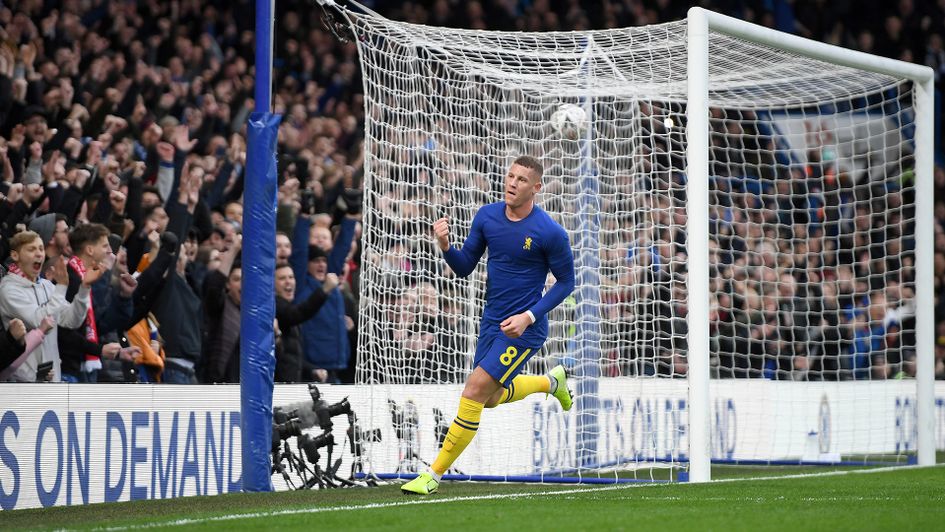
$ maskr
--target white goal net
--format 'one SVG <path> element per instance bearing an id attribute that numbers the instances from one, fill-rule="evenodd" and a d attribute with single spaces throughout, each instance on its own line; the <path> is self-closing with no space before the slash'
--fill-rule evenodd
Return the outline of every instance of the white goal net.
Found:
<path id="1" fill-rule="evenodd" d="M 364 78 L 366 115 L 365 210 L 357 382 L 374 385 L 373 401 L 388 404 L 401 441 L 372 445 L 378 474 L 413 472 L 435 456 L 444 416 L 448 425 L 471 366 L 485 293 L 485 266 L 463 280 L 449 272 L 430 234 L 433 221 L 447 215 L 459 245 L 479 207 L 502 199 L 503 173 L 518 154 L 537 155 L 546 167 L 539 204 L 571 234 L 578 288 L 552 315 L 548 342 L 526 371 L 540 374 L 560 362 L 571 370 L 577 407 L 566 415 L 548 401 L 526 401 L 485 412 L 478 437 L 456 466 L 456 473 L 514 478 L 621 478 L 628 469 L 646 477 L 665 464 L 685 467 L 689 456 L 687 312 L 689 308 L 687 236 L 687 25 L 683 22 L 639 28 L 573 33 L 506 33 L 426 27 L 346 11 L 360 52 Z M 709 235 L 709 346 L 711 449 L 712 460 L 777 462 L 904 461 L 915 449 L 916 342 L 915 87 L 908 79 L 860 70 L 709 32 Z M 578 141 L 559 137 L 548 119 L 563 102 L 583 107 L 592 126 Z"/>

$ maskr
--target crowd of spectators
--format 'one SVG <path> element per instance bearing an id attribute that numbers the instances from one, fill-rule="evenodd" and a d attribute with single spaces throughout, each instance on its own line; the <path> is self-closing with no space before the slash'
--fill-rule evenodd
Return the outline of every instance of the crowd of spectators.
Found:
<path id="1" fill-rule="evenodd" d="M 21 381 L 214 383 L 238 381 L 243 187 L 246 156 L 246 120 L 253 107 L 253 1 L 14 0 L 0 3 L 0 257 L 4 267 L 0 291 L 0 379 Z M 712 323 L 715 370 L 719 377 L 820 378 L 885 378 L 914 373 L 913 298 L 911 187 L 863 186 L 855 187 L 816 156 L 801 178 L 793 175 L 754 176 L 767 185 L 750 192 L 743 180 L 765 160 L 727 161 L 713 153 Z M 319 10 L 307 1 L 279 1 L 275 35 L 274 108 L 284 116 L 279 131 L 279 233 L 276 238 L 277 382 L 352 382 L 357 340 L 360 255 L 360 192 L 364 160 L 362 87 L 355 43 L 338 41 L 322 24 Z M 685 224 L 684 207 L 670 194 L 655 194 L 646 209 L 655 219 L 626 238 L 621 231 L 628 219 L 609 220 L 631 252 L 610 259 L 624 264 L 605 280 L 614 344 L 605 346 L 604 375 L 650 374 L 681 375 L 686 372 L 684 333 L 685 236 L 667 229 Z M 877 2 L 873 11 L 855 2 L 714 0 L 702 5 L 748 20 L 828 42 L 933 66 L 940 92 L 945 79 L 945 5 Z M 618 27 L 680 20 L 689 4 L 671 0 L 603 0 L 597 4 L 572 0 L 529 0 L 378 2 L 367 3 L 392 18 L 431 25 L 533 31 Z M 448 329 L 460 326 L 453 312 L 434 313 L 456 303 L 427 285 L 412 287 L 402 304 L 420 325 L 400 340 L 414 352 L 435 344 L 461 347 Z M 935 295 L 945 291 L 945 170 L 936 168 Z M 945 301 L 936 299 L 936 375 L 945 378 Z M 756 138 L 755 156 L 773 147 L 763 135 L 726 132 L 731 123 L 715 120 L 715 138 Z M 640 342 L 648 318 L 656 342 Z M 666 191 L 679 189 L 678 175 L 666 175 Z M 652 352 L 618 352 L 645 343 Z"/>
<path id="2" fill-rule="evenodd" d="M 210 2 L 28 1 L 5 2 L 0 7 L 0 216 L 3 236 L 0 251 L 4 274 L 0 294 L 5 380 L 87 382 L 238 382 L 243 182 L 246 156 L 245 122 L 253 106 L 253 27 L 251 2 Z M 307 16 L 308 6 L 296 2 L 284 16 L 277 41 L 276 111 L 285 115 L 280 131 L 280 235 L 277 240 L 277 381 L 286 382 L 351 380 L 349 336 L 354 329 L 355 232 L 359 230 L 360 202 L 358 187 L 362 148 L 360 91 L 353 47 L 342 45 Z"/>
<path id="3" fill-rule="evenodd" d="M 749 113 L 723 120 L 721 111 L 713 109 L 711 140 L 719 149 L 711 161 L 709 243 L 711 368 L 715 377 L 761 377 L 791 380 L 881 379 L 915 375 L 915 237 L 914 188 L 904 180 L 898 159 L 871 170 L 847 168 L 839 159 L 821 160 L 822 146 L 812 147 L 806 165 L 775 161 L 773 139 L 754 129 L 755 117 Z M 603 234 L 615 252 L 604 263 L 607 319 L 605 329 L 613 338 L 611 361 L 609 374 L 685 375 L 686 285 L 685 185 L 682 175 L 657 164 L 647 174 L 649 183 L 636 185 L 635 190 L 648 192 L 628 210 L 637 212 L 631 223 L 608 220 Z M 683 146 L 661 146 L 658 140 L 653 148 L 655 152 L 683 154 Z M 662 120 L 648 120 L 658 139 Z M 939 227 L 936 239 L 945 244 L 945 235 Z M 751 154 L 733 161 L 731 154 Z M 734 147 L 726 156 L 722 147 Z"/>

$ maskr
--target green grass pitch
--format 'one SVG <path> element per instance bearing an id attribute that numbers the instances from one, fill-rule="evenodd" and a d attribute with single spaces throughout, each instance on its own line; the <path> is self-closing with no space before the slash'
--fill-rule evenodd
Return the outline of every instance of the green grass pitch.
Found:
<path id="1" fill-rule="evenodd" d="M 792 530 L 862 530 L 921 531 L 945 530 L 945 466 L 926 468 L 901 468 L 820 476 L 750 479 L 702 484 L 662 484 L 583 487 L 579 486 L 461 483 L 444 483 L 437 495 L 425 498 L 403 496 L 395 484 L 376 488 L 230 495 L 0 512 L 0 529 L 94 529 L 127 530 L 159 528 L 182 530 L 492 530 L 676 530 Z M 758 475 L 749 471 L 720 471 L 717 476 Z M 774 472 L 782 475 L 794 472 L 784 468 Z"/>

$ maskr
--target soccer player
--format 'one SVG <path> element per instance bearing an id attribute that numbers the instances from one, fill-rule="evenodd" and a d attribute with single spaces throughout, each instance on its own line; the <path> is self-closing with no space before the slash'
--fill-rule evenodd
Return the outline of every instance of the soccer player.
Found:
<path id="1" fill-rule="evenodd" d="M 484 251 L 488 248 L 488 289 L 472 373 L 467 380 L 460 401 L 458 413 L 430 470 L 400 487 L 404 492 L 427 495 L 437 491 L 440 479 L 475 436 L 483 409 L 519 400 L 533 393 L 551 393 L 566 411 L 572 407 L 572 396 L 566 385 L 566 373 L 562 366 L 557 366 L 546 375 L 536 376 L 519 375 L 529 358 L 539 351 L 547 336 L 548 326 L 547 314 L 570 294 L 575 287 L 574 264 L 567 233 L 533 199 L 542 186 L 543 167 L 536 158 L 521 155 L 511 165 L 505 179 L 505 201 L 486 205 L 476 213 L 468 236 L 461 249 L 451 247 L 448 219 L 437 219 L 433 227 L 438 244 L 448 265 L 461 277 L 468 276 L 476 267 Z M 557 282 L 542 296 L 548 270 L 554 274 Z"/>

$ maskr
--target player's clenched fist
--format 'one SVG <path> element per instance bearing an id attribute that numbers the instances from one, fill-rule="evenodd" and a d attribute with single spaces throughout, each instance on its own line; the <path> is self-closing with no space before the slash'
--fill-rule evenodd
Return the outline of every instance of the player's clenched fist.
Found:
<path id="1" fill-rule="evenodd" d="M 500 325 L 500 329 L 507 337 L 515 339 L 520 337 L 528 326 L 533 322 L 527 313 L 520 313 L 505 319 Z"/>
<path id="2" fill-rule="evenodd" d="M 448 219 L 444 217 L 437 220 L 433 225 L 434 233 L 437 239 L 437 243 L 442 251 L 448 250 L 450 246 L 449 241 L 449 230 Z"/>

